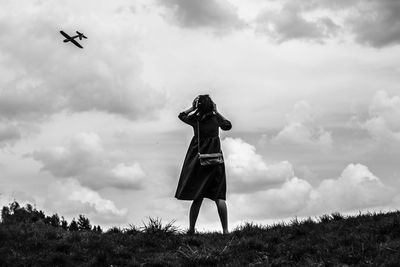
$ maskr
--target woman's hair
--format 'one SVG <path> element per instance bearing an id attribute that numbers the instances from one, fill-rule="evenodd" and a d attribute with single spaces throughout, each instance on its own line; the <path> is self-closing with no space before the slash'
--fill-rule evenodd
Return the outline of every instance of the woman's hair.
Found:
<path id="1" fill-rule="evenodd" d="M 196 113 L 202 121 L 208 114 L 211 114 L 214 108 L 214 103 L 210 97 L 209 95 L 199 95 L 199 98 L 197 104 L 197 109 Z"/>

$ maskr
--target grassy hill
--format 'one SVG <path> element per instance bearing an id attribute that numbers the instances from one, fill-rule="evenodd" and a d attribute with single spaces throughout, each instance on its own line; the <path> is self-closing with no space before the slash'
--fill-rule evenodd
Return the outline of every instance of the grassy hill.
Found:
<path id="1" fill-rule="evenodd" d="M 216 233 L 204 233 L 188 236 L 174 226 L 172 222 L 163 225 L 160 219 L 151 219 L 142 227 L 131 226 L 125 229 L 113 228 L 103 233 L 99 226 L 92 227 L 88 219 L 81 215 L 78 221 L 68 223 L 57 215 L 47 216 L 41 211 L 34 209 L 29 205 L 21 207 L 15 202 L 8 207 L 3 207 L 0 228 L 0 266 L 210 266 L 400 266 L 400 212 L 364 214 L 347 218 L 337 213 L 321 216 L 316 220 L 299 221 L 295 219 L 289 224 L 281 224 L 265 226 L 248 223 L 241 226 L 228 235 Z"/>

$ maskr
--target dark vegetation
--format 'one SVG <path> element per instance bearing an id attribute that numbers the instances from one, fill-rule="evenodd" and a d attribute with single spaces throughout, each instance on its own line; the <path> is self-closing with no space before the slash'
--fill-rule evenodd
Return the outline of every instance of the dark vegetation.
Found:
<path id="1" fill-rule="evenodd" d="M 2 209 L 0 228 L 0 266 L 211 266 L 400 266 L 400 212 L 359 214 L 358 216 L 346 217 L 338 213 L 321 216 L 315 220 L 309 219 L 301 221 L 294 219 L 290 223 L 265 226 L 247 223 L 237 228 L 228 236 L 217 233 L 203 233 L 190 236 L 181 231 L 171 222 L 163 225 L 161 219 L 151 219 L 141 227 L 131 226 L 122 229 L 115 227 L 103 232 L 100 226 L 91 226 L 89 219 L 82 215 L 68 223 L 64 218 L 57 215 L 48 216 L 29 205 L 22 207 L 16 202 Z"/>

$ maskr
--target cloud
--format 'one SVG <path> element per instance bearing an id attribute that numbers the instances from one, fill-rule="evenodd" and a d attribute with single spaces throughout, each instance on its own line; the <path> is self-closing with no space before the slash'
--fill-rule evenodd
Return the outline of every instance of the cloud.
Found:
<path id="1" fill-rule="evenodd" d="M 296 177 L 292 177 L 286 181 L 278 188 L 259 191 L 252 194 L 242 194 L 233 196 L 230 204 L 237 212 L 239 216 L 247 217 L 245 220 L 256 219 L 260 219 L 279 218 L 296 214 L 306 206 L 312 190 L 312 186 L 306 181 Z"/>
<path id="2" fill-rule="evenodd" d="M 10 145 L 12 144 L 21 138 L 21 134 L 19 128 L 16 126 L 12 124 L 10 124 L 2 123 L 0 120 L 0 148 L 6 146 L 6 145 Z"/>
<path id="3" fill-rule="evenodd" d="M 67 146 L 54 147 L 35 151 L 32 154 L 33 159 L 41 163 L 43 166 L 40 170 L 50 172 L 53 176 L 63 178 L 75 178 L 83 185 L 93 189 L 98 189 L 106 187 L 113 187 L 123 189 L 138 189 L 142 188 L 142 184 L 145 174 L 139 163 L 135 162 L 131 163 L 115 162 L 103 146 L 101 138 L 96 133 L 81 133 L 71 138 Z"/>
<path id="4" fill-rule="evenodd" d="M 349 164 L 343 171 L 339 178 L 335 179 L 329 179 L 323 180 L 316 190 L 314 190 L 311 196 L 311 201 L 309 209 L 313 212 L 327 210 L 327 211 L 340 210 L 351 210 L 376 207 L 390 203 L 393 199 L 395 191 L 383 184 L 380 179 L 373 174 L 367 167 L 361 164 Z"/>
<path id="5" fill-rule="evenodd" d="M 159 0 L 158 3 L 168 8 L 173 20 L 182 27 L 191 28 L 208 27 L 220 31 L 228 31 L 236 28 L 240 28 L 244 26 L 244 23 L 240 20 L 234 7 L 228 1 L 222 0 L 209 0 L 197 1 L 175 0 Z"/>
<path id="6" fill-rule="evenodd" d="M 377 140 L 385 143 L 390 142 L 388 143 L 396 142 L 400 141 L 400 97 L 396 96 L 390 97 L 386 91 L 378 91 L 374 96 L 370 104 L 369 109 L 369 118 L 366 122 L 362 124 L 362 127 L 367 130 L 372 137 Z"/>
<path id="7" fill-rule="evenodd" d="M 131 182 L 133 177 L 137 180 L 142 180 L 145 176 L 145 174 L 141 167 L 139 163 L 136 162 L 131 165 L 125 165 L 124 163 L 120 163 L 115 167 L 110 172 L 122 182 L 130 183 Z"/>
<path id="8" fill-rule="evenodd" d="M 7 69 L 7 79 L 1 82 L 0 93 L 0 118 L 11 119 L 35 120 L 46 118 L 50 115 L 64 111 L 78 112 L 95 110 L 119 115 L 129 119 L 155 116 L 162 107 L 166 99 L 166 94 L 151 87 L 142 80 L 142 65 L 136 50 L 138 36 L 125 17 L 117 13 L 110 13 L 105 16 L 100 12 L 90 16 L 81 10 L 81 3 L 73 2 L 68 6 L 45 2 L 35 3 L 26 1 L 20 5 L 9 2 L 5 12 L 0 18 L 0 54 L 2 58 L 0 65 L 0 70 Z M 68 43 L 61 42 L 63 38 L 58 31 L 62 29 L 71 34 L 76 30 L 76 25 L 83 25 L 81 29 L 89 38 L 81 42 L 85 48 L 80 50 Z"/>
<path id="9" fill-rule="evenodd" d="M 322 127 L 317 128 L 313 126 L 315 118 L 314 119 L 312 108 L 306 101 L 300 101 L 295 104 L 291 113 L 286 116 L 287 123 L 284 127 L 276 136 L 271 139 L 272 143 L 277 144 L 281 144 L 298 145 L 303 146 L 309 148 L 315 148 L 320 149 L 324 151 L 329 151 L 332 147 L 333 139 L 332 141 L 331 133 L 327 131 Z"/>
<path id="10" fill-rule="evenodd" d="M 105 152 L 102 146 L 100 137 L 96 134 L 92 133 L 81 133 L 70 140 L 69 148 L 60 146 L 33 152 L 33 158 L 44 163 L 42 170 L 49 171 L 54 175 L 60 177 L 68 177 L 75 176 L 89 168 L 96 165 L 102 161 L 102 154 Z"/>
<path id="11" fill-rule="evenodd" d="M 358 15 L 354 18 L 349 18 L 349 24 L 352 28 L 352 31 L 355 35 L 356 41 L 363 44 L 367 44 L 379 48 L 400 43 L 400 2 L 393 0 L 382 0 L 378 1 L 368 1 L 366 4 L 364 0 L 358 3 Z"/>
<path id="12" fill-rule="evenodd" d="M 257 154 L 255 147 L 245 142 L 239 138 L 225 138 L 222 143 L 227 171 L 229 178 L 232 192 L 252 192 L 262 190 L 270 186 L 283 183 L 288 178 L 293 176 L 293 168 L 291 164 L 286 161 L 275 163 L 267 164 L 261 155 Z"/>
<path id="13" fill-rule="evenodd" d="M 97 221 L 101 223 L 110 223 L 125 222 L 127 218 L 127 209 L 118 209 L 113 201 L 101 197 L 99 193 L 81 185 L 77 180 L 71 178 L 61 181 L 57 181 L 49 186 L 48 191 L 48 195 L 44 203 L 45 208 L 57 211 L 61 211 L 67 214 L 76 216 L 79 214 L 84 214 L 89 218 Z"/>
<path id="14" fill-rule="evenodd" d="M 83 186 L 75 179 L 69 178 L 67 179 L 53 182 L 48 185 L 46 190 L 39 195 L 33 195 L 29 193 L 21 191 L 12 191 L 0 192 L 0 207 L 7 206 L 14 201 L 17 201 L 22 207 L 29 203 L 38 209 L 43 210 L 48 214 L 56 213 L 69 219 L 76 218 L 79 214 L 83 214 L 93 222 L 104 224 L 113 225 L 117 223 L 126 223 L 128 214 L 127 208 L 118 208 L 113 201 L 103 197 L 97 192 L 89 188 Z"/>
<path id="15" fill-rule="evenodd" d="M 246 220 L 255 219 L 273 219 L 297 216 L 311 216 L 334 212 L 348 212 L 363 209 L 367 209 L 378 207 L 390 206 L 394 200 L 396 195 L 395 191 L 382 183 L 380 179 L 376 176 L 365 166 L 361 164 L 349 164 L 338 178 L 322 180 L 318 186 L 313 186 L 308 182 L 295 176 L 289 178 L 277 188 L 266 189 L 250 194 L 235 194 L 231 196 L 231 205 L 237 212 L 235 217 L 246 217 Z"/>
<path id="16" fill-rule="evenodd" d="M 343 33 L 349 35 L 359 44 L 371 46 L 378 48 L 399 44 L 400 40 L 400 2 L 393 0 L 369 1 L 352 0 L 346 1 L 341 0 L 333 1 L 321 0 L 323 1 L 276 1 L 280 6 L 279 10 L 274 6 L 261 10 L 255 22 L 257 30 L 264 33 L 278 42 L 283 42 L 291 40 L 307 40 L 311 41 L 322 42 Z"/>
<path id="17" fill-rule="evenodd" d="M 263 32 L 274 39 L 278 42 L 283 42 L 295 39 L 311 40 L 320 42 L 323 40 L 335 35 L 339 28 L 332 19 L 326 16 L 310 19 L 306 19 L 303 15 L 303 7 L 300 2 L 292 1 L 290 2 L 286 2 L 279 11 L 268 9 L 264 9 L 258 16 L 256 20 L 258 31 Z"/>

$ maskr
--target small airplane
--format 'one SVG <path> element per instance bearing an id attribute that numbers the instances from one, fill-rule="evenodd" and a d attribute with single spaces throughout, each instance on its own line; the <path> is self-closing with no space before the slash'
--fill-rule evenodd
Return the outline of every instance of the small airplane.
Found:
<path id="1" fill-rule="evenodd" d="M 77 31 L 76 30 L 77 35 L 73 36 L 72 37 L 67 34 L 63 31 L 60 31 L 60 32 L 66 39 L 65 38 L 64 42 L 71 42 L 75 45 L 80 48 L 84 48 L 75 40 L 75 38 L 79 38 L 79 40 L 82 40 L 82 38 L 88 39 L 87 38 L 84 34 Z"/>

